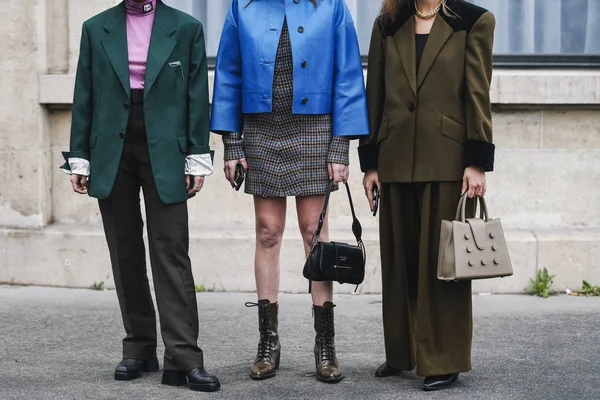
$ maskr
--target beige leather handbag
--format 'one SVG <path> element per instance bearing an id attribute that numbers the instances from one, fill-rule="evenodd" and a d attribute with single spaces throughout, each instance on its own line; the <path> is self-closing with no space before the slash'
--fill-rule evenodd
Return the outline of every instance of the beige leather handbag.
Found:
<path id="1" fill-rule="evenodd" d="M 486 203 L 483 198 L 479 198 L 480 212 L 480 218 L 465 219 L 465 213 L 467 201 L 467 196 L 465 195 L 460 198 L 455 221 L 442 221 L 437 275 L 439 280 L 448 281 L 455 281 L 493 278 L 511 276 L 513 272 L 506 242 L 500 220 L 496 219 L 489 219 Z"/>

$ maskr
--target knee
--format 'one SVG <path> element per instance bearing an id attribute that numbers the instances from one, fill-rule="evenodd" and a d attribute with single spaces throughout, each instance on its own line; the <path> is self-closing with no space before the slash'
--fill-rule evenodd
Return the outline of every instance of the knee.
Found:
<path id="1" fill-rule="evenodd" d="M 283 232 L 283 228 L 275 225 L 270 225 L 259 223 L 257 229 L 257 241 L 260 247 L 270 249 L 279 246 L 281 243 Z"/>
<path id="2" fill-rule="evenodd" d="M 315 222 L 311 222 L 309 223 L 303 223 L 300 225 L 300 229 L 302 237 L 305 243 L 311 245 L 312 243 L 314 234 L 317 229 L 319 223 Z"/>

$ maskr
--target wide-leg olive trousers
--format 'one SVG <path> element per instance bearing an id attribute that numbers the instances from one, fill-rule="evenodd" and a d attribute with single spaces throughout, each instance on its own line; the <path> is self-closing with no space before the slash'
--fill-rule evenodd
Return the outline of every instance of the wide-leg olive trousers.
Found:
<path id="1" fill-rule="evenodd" d="M 436 275 L 441 219 L 454 219 L 460 195 L 461 182 L 403 183 L 382 184 L 380 211 L 380 234 L 383 288 L 383 313 L 386 359 L 389 365 L 405 370 L 416 369 L 419 376 L 435 376 L 471 370 L 472 316 L 471 282 L 450 283 L 439 281 Z M 469 214 L 474 213 L 474 202 L 469 203 Z"/>

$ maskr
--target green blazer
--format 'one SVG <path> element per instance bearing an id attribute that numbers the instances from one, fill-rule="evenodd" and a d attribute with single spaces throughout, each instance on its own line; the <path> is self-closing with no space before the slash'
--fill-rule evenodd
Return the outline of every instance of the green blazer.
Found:
<path id="1" fill-rule="evenodd" d="M 194 18 L 170 7 L 158 0 L 150 44 L 145 77 L 144 110 L 150 157 L 155 180 L 161 200 L 166 204 L 187 201 L 185 183 L 185 157 L 191 154 L 214 154 L 209 147 L 209 100 L 207 63 L 202 24 Z M 130 107 L 130 84 L 127 41 L 125 3 L 118 5 L 89 19 L 83 24 L 79 59 L 75 83 L 70 144 L 70 151 L 63 153 L 65 159 L 76 157 L 89 160 L 91 164 L 89 195 L 103 200 L 110 195 L 117 173 L 123 148 Z M 68 162 L 62 168 L 69 169 Z"/>
<path id="2" fill-rule="evenodd" d="M 398 183 L 447 181 L 461 181 L 466 166 L 476 165 L 488 171 L 493 170 L 495 148 L 492 142 L 492 112 L 489 92 L 492 74 L 492 53 L 495 23 L 493 13 L 462 0 L 448 0 L 447 5 L 452 10 L 449 15 L 440 12 L 433 23 L 418 70 L 416 65 L 414 5 L 412 1 L 392 20 L 386 16 L 379 17 L 374 24 L 368 62 L 367 93 L 371 136 L 360 141 L 359 152 L 362 171 L 377 169 L 381 182 Z"/>

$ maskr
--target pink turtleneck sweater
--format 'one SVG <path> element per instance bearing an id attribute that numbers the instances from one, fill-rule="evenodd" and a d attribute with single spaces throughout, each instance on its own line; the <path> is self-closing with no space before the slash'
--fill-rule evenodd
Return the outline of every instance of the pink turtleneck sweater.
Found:
<path id="1" fill-rule="evenodd" d="M 156 0 L 150 0 L 139 3 L 133 0 L 125 0 L 126 10 L 126 21 L 127 33 L 128 53 L 130 77 L 130 89 L 144 89 L 144 83 L 148 53 L 156 7 Z"/>

